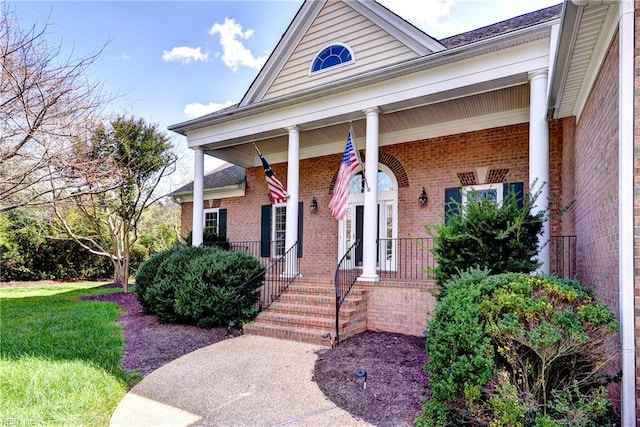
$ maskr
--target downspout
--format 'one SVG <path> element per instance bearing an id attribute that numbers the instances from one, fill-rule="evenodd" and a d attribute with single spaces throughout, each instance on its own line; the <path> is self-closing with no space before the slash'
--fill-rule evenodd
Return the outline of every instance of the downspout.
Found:
<path id="1" fill-rule="evenodd" d="M 619 182 L 618 186 L 619 196 L 619 288 L 622 361 L 621 408 L 622 426 L 636 426 L 636 377 L 635 354 L 634 274 L 634 91 L 634 1 L 624 0 L 619 3 L 619 154 Z"/>

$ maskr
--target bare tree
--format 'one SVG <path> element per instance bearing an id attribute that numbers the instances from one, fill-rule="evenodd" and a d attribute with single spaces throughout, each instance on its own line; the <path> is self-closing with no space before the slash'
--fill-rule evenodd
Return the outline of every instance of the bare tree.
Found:
<path id="1" fill-rule="evenodd" d="M 128 119 L 119 117 L 108 124 L 98 127 L 91 138 L 76 155 L 84 162 L 92 163 L 99 160 L 102 175 L 108 175 L 97 182 L 88 177 L 83 180 L 90 183 L 73 193 L 71 185 L 66 185 L 52 193 L 54 197 L 52 207 L 55 214 L 55 224 L 71 238 L 91 252 L 109 258 L 114 266 L 114 282 L 128 292 L 128 284 L 131 248 L 139 237 L 138 226 L 145 211 L 164 196 L 156 191 L 161 180 L 175 170 L 176 156 L 169 138 L 154 125 L 148 125 L 141 119 Z M 91 168 L 78 173 L 94 173 Z"/>
<path id="2" fill-rule="evenodd" d="M 62 56 L 60 46 L 50 47 L 46 40 L 47 23 L 39 30 L 35 25 L 27 31 L 21 28 L 15 15 L 6 2 L 0 6 L 0 174 L 0 212 L 24 206 L 48 203 L 54 190 L 60 190 L 62 185 L 73 185 L 77 189 L 90 190 L 91 181 L 81 183 L 80 179 L 98 180 L 102 178 L 98 162 L 77 159 L 76 154 L 92 129 L 102 108 L 110 99 L 104 92 L 99 82 L 90 82 L 87 77 L 87 71 L 97 60 L 104 47 L 96 52 L 76 59 Z M 94 172 L 78 174 L 79 170 Z"/>

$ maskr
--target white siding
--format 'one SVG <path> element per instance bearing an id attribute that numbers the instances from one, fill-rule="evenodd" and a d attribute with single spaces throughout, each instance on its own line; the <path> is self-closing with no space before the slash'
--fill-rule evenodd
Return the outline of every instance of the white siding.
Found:
<path id="1" fill-rule="evenodd" d="M 416 53 L 340 0 L 330 0 L 321 11 L 265 95 L 264 99 L 269 99 L 341 79 L 377 68 L 417 57 Z M 352 64 L 321 72 L 310 76 L 309 71 L 311 64 L 320 50 L 334 43 L 344 43 L 353 50 L 356 62 Z"/>

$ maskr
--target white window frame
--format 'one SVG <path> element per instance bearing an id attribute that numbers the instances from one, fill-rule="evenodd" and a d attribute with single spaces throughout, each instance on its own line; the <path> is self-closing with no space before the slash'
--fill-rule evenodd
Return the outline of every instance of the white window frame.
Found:
<path id="1" fill-rule="evenodd" d="M 279 241 L 276 237 L 276 231 L 277 210 L 281 208 L 284 209 L 284 229 L 279 231 L 284 233 L 286 239 L 286 202 L 284 203 L 278 203 L 272 205 L 272 219 L 271 230 L 272 252 L 273 256 L 280 256 L 285 254 L 286 248 L 286 243 L 284 238 Z"/>
<path id="2" fill-rule="evenodd" d="M 461 188 L 462 203 L 463 207 L 467 205 L 467 194 L 475 191 L 496 190 L 496 203 L 501 204 L 503 200 L 503 196 L 504 183 L 492 183 L 488 184 L 465 186 Z"/>
<path id="3" fill-rule="evenodd" d="M 219 233 L 220 219 L 219 212 L 219 208 L 211 208 L 207 209 L 203 209 L 203 230 L 207 228 L 215 228 L 215 234 L 218 235 Z M 215 213 L 216 215 L 215 221 L 217 226 L 213 227 L 207 227 L 207 214 L 209 214 L 210 213 Z"/>
<path id="4" fill-rule="evenodd" d="M 355 54 L 352 48 L 348 45 L 344 43 L 340 42 L 334 42 L 326 45 L 319 50 L 314 56 L 309 67 L 308 72 L 308 76 L 312 76 L 352 64 L 356 62 Z M 336 45 L 347 49 L 352 57 L 350 61 L 340 63 L 340 64 L 325 68 L 321 68 L 321 69 L 313 72 L 313 66 L 315 62 L 318 57 L 324 50 L 328 48 Z"/>

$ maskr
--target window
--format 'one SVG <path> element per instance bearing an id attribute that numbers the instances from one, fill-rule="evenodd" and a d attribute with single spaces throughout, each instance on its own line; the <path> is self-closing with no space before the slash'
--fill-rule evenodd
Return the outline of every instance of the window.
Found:
<path id="1" fill-rule="evenodd" d="M 363 172 L 358 172 L 350 178 L 349 185 L 349 194 L 355 194 L 364 193 L 365 189 L 365 184 L 363 176 Z M 388 174 L 383 171 L 379 170 L 377 178 L 378 183 L 377 188 L 377 192 L 385 192 L 393 190 L 393 184 L 391 179 Z"/>
<path id="2" fill-rule="evenodd" d="M 215 234 L 219 234 L 219 209 L 205 209 L 204 212 L 204 229 L 212 229 Z"/>
<path id="3" fill-rule="evenodd" d="M 310 73 L 311 74 L 324 70 L 338 66 L 354 62 L 354 56 L 351 50 L 347 45 L 338 43 L 327 47 L 320 51 L 316 56 L 311 66 Z"/>
<path id="4" fill-rule="evenodd" d="M 497 184 L 475 185 L 462 187 L 462 204 L 465 205 L 471 201 L 475 201 L 479 202 L 484 201 L 490 201 L 496 203 L 501 203 L 503 199 L 503 183 Z"/>
<path id="5" fill-rule="evenodd" d="M 285 253 L 286 223 L 286 207 L 285 203 L 280 205 L 273 205 L 273 224 L 272 228 L 273 232 L 272 240 L 274 243 L 274 255 L 280 256 Z"/>
<path id="6" fill-rule="evenodd" d="M 273 205 L 271 204 L 261 206 L 260 233 L 260 257 L 266 257 L 279 256 L 284 254 L 286 250 L 286 203 Z M 298 207 L 298 232 L 297 239 L 298 243 L 297 252 L 297 257 L 301 258 L 303 255 L 302 249 L 303 245 L 303 219 L 304 209 L 303 202 L 299 202 Z"/>
<path id="7" fill-rule="evenodd" d="M 453 216 L 459 214 L 459 205 L 463 206 L 472 198 L 484 198 L 501 204 L 505 196 L 512 194 L 516 199 L 518 208 L 522 209 L 523 205 L 524 186 L 522 182 L 515 182 L 513 183 L 497 183 L 459 187 L 445 188 L 444 194 L 445 206 L 444 204 L 445 224 Z"/>

